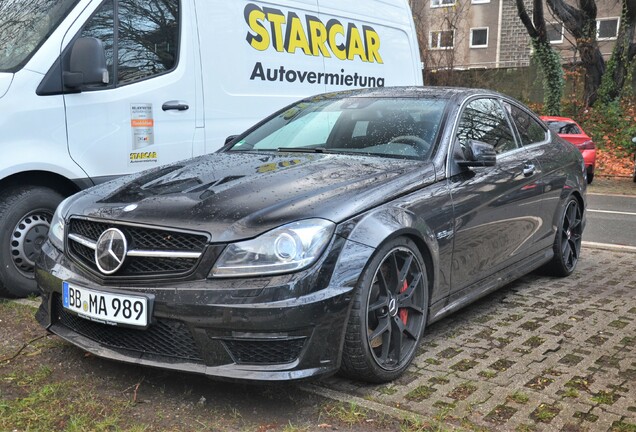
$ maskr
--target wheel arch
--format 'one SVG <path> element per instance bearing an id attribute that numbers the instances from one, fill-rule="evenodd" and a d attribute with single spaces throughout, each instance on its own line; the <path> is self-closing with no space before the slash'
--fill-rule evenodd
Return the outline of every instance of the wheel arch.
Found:
<path id="1" fill-rule="evenodd" d="M 35 170 L 31 171 L 24 171 L 12 174 L 0 180 L 0 191 L 19 186 L 38 186 L 47 187 L 53 189 L 64 196 L 69 196 L 81 190 L 80 186 L 71 180 L 59 174 L 48 171 Z"/>
<path id="2" fill-rule="evenodd" d="M 560 198 L 560 202 L 555 213 L 553 217 L 553 226 L 557 227 L 563 214 L 565 207 L 570 199 L 570 198 L 574 198 L 577 202 L 581 209 L 585 218 L 586 210 L 585 199 L 580 191 L 575 189 L 568 191 L 565 188 Z"/>
<path id="3" fill-rule="evenodd" d="M 366 259 L 365 268 L 378 249 L 387 242 L 399 237 L 405 237 L 414 242 L 424 261 L 428 280 L 429 301 L 431 299 L 438 280 L 439 262 L 439 251 L 436 236 L 426 221 L 408 210 L 398 207 L 386 207 L 360 216 L 344 225 L 341 235 L 349 240 L 363 244 L 370 248 Z M 362 276 L 363 270 L 361 270 L 357 283 Z"/>

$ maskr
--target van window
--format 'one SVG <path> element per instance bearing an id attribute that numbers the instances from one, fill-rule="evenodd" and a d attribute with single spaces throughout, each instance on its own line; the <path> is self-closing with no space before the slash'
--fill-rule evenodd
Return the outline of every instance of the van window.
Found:
<path id="1" fill-rule="evenodd" d="M 180 0 L 109 0 L 104 2 L 84 27 L 80 36 L 85 37 L 96 37 L 103 42 L 106 52 L 106 57 L 110 75 L 113 79 L 110 87 L 121 86 L 170 71 L 176 66 L 178 56 Z M 116 28 L 114 16 L 118 16 L 118 25 Z"/>

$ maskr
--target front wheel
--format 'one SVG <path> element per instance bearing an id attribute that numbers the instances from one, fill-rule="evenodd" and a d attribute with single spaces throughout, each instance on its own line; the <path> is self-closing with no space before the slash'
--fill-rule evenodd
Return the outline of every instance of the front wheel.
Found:
<path id="1" fill-rule="evenodd" d="M 397 238 L 386 243 L 378 249 L 365 268 L 355 294 L 346 332 L 341 370 L 348 376 L 370 382 L 379 383 L 394 380 L 404 372 L 414 358 L 427 319 L 428 297 L 428 281 L 424 261 L 414 242 L 406 238 Z"/>
<path id="2" fill-rule="evenodd" d="M 50 224 L 54 211 L 63 198 L 61 194 L 49 188 L 37 186 L 21 186 L 7 189 L 0 196 L 0 297 L 25 297 L 38 291 L 34 277 L 35 261 L 47 237 Z"/>
<path id="3" fill-rule="evenodd" d="M 582 221 L 582 210 L 580 204 L 576 198 L 571 197 L 567 202 L 557 231 L 553 247 L 555 254 L 551 262 L 549 262 L 546 268 L 550 274 L 563 277 L 568 276 L 575 270 L 580 254 L 583 228 Z"/>

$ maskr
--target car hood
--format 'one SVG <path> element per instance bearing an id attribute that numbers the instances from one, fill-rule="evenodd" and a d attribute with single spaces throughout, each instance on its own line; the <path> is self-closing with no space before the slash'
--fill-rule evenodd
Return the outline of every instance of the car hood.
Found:
<path id="1" fill-rule="evenodd" d="M 430 162 L 373 157 L 328 154 L 286 153 L 228 153 L 211 154 L 184 162 L 157 168 L 100 185 L 78 194 L 67 208 L 66 215 L 76 215 L 210 232 L 213 242 L 228 242 L 252 237 L 288 222 L 315 217 L 341 222 L 361 212 L 431 183 L 435 180 L 434 168 Z"/>
<path id="2" fill-rule="evenodd" d="M 14 74 L 10 73 L 0 73 L 0 98 L 1 98 L 5 95 L 9 88 L 13 79 Z"/>

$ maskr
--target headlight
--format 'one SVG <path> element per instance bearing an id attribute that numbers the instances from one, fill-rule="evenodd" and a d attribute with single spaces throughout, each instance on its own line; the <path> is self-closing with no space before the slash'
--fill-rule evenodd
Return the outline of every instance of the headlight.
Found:
<path id="1" fill-rule="evenodd" d="M 228 245 L 218 259 L 210 273 L 210 277 L 224 277 L 257 276 L 267 274 L 275 274 L 296 271 L 307 267 L 315 262 L 324 250 L 331 238 L 335 227 L 335 223 L 322 219 L 307 219 L 278 227 L 254 239 Z"/>
<path id="2" fill-rule="evenodd" d="M 48 233 L 48 237 L 51 243 L 58 249 L 63 252 L 64 250 L 64 241 L 65 221 L 63 217 L 63 213 L 65 213 L 66 207 L 70 198 L 69 196 L 59 204 L 53 216 Z"/>

